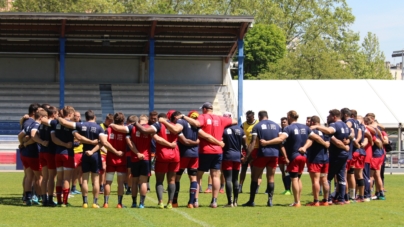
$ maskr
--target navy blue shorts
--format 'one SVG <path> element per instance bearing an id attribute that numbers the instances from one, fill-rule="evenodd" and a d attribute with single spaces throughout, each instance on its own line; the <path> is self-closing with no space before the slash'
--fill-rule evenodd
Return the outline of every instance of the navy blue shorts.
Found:
<path id="1" fill-rule="evenodd" d="M 132 166 L 131 162 L 131 158 L 132 157 L 128 156 L 126 158 L 127 163 L 126 161 L 127 165 L 127 168 L 131 168 Z"/>
<path id="2" fill-rule="evenodd" d="M 102 165 L 101 156 L 99 152 L 95 152 L 92 156 L 89 156 L 85 154 L 82 155 L 82 163 L 81 165 L 83 174 L 84 173 L 90 172 L 95 173 L 99 173 L 102 168 Z"/>
<path id="3" fill-rule="evenodd" d="M 199 154 L 199 164 L 198 171 L 202 171 L 206 172 L 210 170 L 211 169 L 219 170 L 221 169 L 222 159 L 222 154 Z"/>
<path id="4" fill-rule="evenodd" d="M 149 176 L 151 169 L 150 161 L 148 160 L 141 160 L 137 162 L 132 162 L 131 171 L 132 177 L 139 177 L 140 175 L 145 176 Z"/>

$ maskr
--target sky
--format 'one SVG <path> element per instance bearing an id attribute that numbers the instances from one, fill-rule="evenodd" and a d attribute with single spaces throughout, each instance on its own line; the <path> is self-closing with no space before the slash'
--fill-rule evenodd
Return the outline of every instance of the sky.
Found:
<path id="1" fill-rule="evenodd" d="M 354 32 L 360 32 L 361 42 L 368 32 L 372 32 L 378 36 L 381 51 L 383 51 L 387 61 L 390 61 L 392 64 L 401 62 L 401 57 L 397 57 L 395 58 L 391 57 L 393 51 L 404 49 L 404 31 L 400 29 L 404 29 L 403 12 L 403 0 L 346 0 L 349 6 L 352 10 L 352 12 L 355 17 L 355 21 L 351 28 Z"/>

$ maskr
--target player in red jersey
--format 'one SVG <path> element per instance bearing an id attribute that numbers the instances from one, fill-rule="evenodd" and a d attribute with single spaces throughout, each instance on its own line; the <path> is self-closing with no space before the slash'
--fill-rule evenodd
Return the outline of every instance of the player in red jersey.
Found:
<path id="1" fill-rule="evenodd" d="M 197 178 L 199 183 L 202 177 L 204 172 L 209 170 L 212 177 L 212 183 L 213 187 L 211 205 L 212 209 L 217 207 L 217 197 L 219 192 L 220 186 L 220 172 L 223 152 L 222 147 L 209 142 L 205 139 L 200 139 L 199 156 L 199 161 L 198 174 Z M 222 139 L 224 128 L 233 124 L 237 124 L 236 120 L 219 116 L 213 114 L 213 107 L 211 103 L 207 102 L 201 107 L 203 114 L 199 115 L 197 121 L 189 117 L 182 115 L 183 118 L 189 122 L 192 126 L 196 127 L 200 127 L 203 131 L 212 136 L 219 141 Z"/>
<path id="2" fill-rule="evenodd" d="M 100 180 L 99 178 L 100 186 L 100 194 L 103 194 L 104 192 L 104 186 L 106 182 L 105 181 L 105 177 L 106 171 L 105 173 L 106 167 L 106 153 L 107 151 L 105 147 L 102 147 L 100 151 L 101 151 L 102 169 L 101 167 L 100 174 Z M 113 119 L 114 115 L 110 113 L 106 116 L 106 117 L 103 123 L 100 124 L 101 127 L 106 131 L 109 126 L 109 125 L 113 123 Z"/>

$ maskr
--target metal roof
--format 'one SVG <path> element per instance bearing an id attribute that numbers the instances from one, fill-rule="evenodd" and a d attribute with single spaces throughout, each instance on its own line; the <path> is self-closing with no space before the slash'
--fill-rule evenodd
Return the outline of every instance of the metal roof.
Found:
<path id="1" fill-rule="evenodd" d="M 166 15 L 145 15 L 123 14 L 74 14 L 52 13 L 0 13 L 0 53 L 59 53 L 59 37 L 66 37 L 66 54 L 117 54 L 147 56 L 148 52 L 148 42 L 150 38 L 155 38 L 155 52 L 156 56 L 173 55 L 180 55 L 217 56 L 230 58 L 235 52 L 237 45 L 237 39 L 243 38 L 254 19 L 250 16 L 224 16 Z"/>

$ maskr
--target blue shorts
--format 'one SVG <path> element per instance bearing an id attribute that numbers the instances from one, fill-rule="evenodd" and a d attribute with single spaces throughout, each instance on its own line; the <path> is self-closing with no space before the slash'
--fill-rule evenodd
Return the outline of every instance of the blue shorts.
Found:
<path id="1" fill-rule="evenodd" d="M 82 163 L 81 165 L 83 174 L 84 173 L 90 172 L 95 173 L 99 173 L 102 168 L 102 164 L 100 152 L 96 152 L 91 156 L 89 156 L 85 154 L 82 155 Z"/>
<path id="2" fill-rule="evenodd" d="M 132 177 L 138 177 L 142 175 L 143 176 L 149 176 L 151 171 L 151 167 L 150 162 L 149 160 L 139 160 L 141 161 L 133 162 L 131 164 L 131 171 Z"/>
<path id="3" fill-rule="evenodd" d="M 202 171 L 206 172 L 210 170 L 211 169 L 219 170 L 221 169 L 222 159 L 222 154 L 199 154 L 199 164 L 198 171 Z"/>

